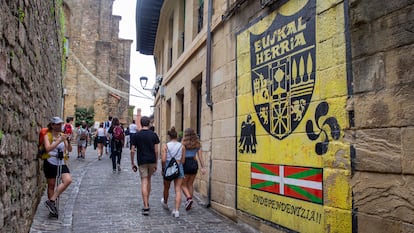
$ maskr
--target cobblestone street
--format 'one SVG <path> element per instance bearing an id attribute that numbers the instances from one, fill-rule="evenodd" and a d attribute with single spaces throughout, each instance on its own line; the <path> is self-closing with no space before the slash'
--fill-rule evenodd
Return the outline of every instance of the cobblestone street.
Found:
<path id="1" fill-rule="evenodd" d="M 47 209 L 44 204 L 46 197 L 46 191 L 39 205 L 30 231 L 31 233 L 50 232 L 168 232 L 256 232 L 245 224 L 234 222 L 215 213 L 212 209 L 206 208 L 197 200 L 190 211 L 185 211 L 183 199 L 179 218 L 174 218 L 169 211 L 163 209 L 160 202 L 162 194 L 162 178 L 159 169 L 152 179 L 152 190 L 150 198 L 150 216 L 142 216 L 141 211 L 142 206 L 139 174 L 133 172 L 130 166 L 129 149 L 124 148 L 121 164 L 122 172 L 112 173 L 111 161 L 108 155 L 104 155 L 101 161 L 97 159 L 97 152 L 91 146 L 87 148 L 86 159 L 82 160 L 76 159 L 76 151 L 72 152 L 70 157 L 69 166 L 73 179 L 72 183 L 69 187 L 61 196 L 59 210 L 60 215 L 58 219 L 49 218 Z M 169 207 L 174 203 L 173 184 L 170 189 Z"/>

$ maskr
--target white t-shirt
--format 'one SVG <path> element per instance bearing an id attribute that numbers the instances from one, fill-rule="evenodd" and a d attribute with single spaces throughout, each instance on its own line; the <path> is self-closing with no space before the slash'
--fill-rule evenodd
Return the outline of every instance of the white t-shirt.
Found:
<path id="1" fill-rule="evenodd" d="M 100 137 L 104 137 L 105 135 L 105 129 L 103 128 L 98 128 L 97 131 L 97 136 Z"/>
<path id="2" fill-rule="evenodd" d="M 181 143 L 176 141 L 172 141 L 167 143 L 167 153 L 166 160 L 169 161 L 173 157 L 176 159 L 174 160 L 180 161 L 182 156 L 182 145 Z"/>
<path id="3" fill-rule="evenodd" d="M 132 123 L 132 124 L 129 125 L 129 130 L 130 134 L 134 134 L 137 133 L 137 125 Z"/>
<path id="4" fill-rule="evenodd" d="M 49 154 L 51 157 L 47 159 L 50 164 L 55 165 L 61 165 L 65 164 L 65 163 L 64 159 L 61 160 L 57 158 L 58 153 L 59 149 L 61 152 L 64 152 L 65 146 L 64 142 L 60 142 L 57 147 L 53 149 L 53 150 L 49 152 Z"/>

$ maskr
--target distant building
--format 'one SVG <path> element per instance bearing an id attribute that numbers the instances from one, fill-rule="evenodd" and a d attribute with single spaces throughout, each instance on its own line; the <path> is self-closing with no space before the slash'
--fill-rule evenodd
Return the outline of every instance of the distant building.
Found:
<path id="1" fill-rule="evenodd" d="M 65 90 L 64 93 L 64 110 L 63 117 L 74 116 L 76 107 L 90 108 L 93 107 L 95 114 L 95 121 L 105 121 L 109 115 L 118 117 L 121 122 L 128 122 L 132 121 L 132 111 L 128 111 L 129 107 L 130 55 L 132 40 L 122 39 L 118 37 L 120 16 L 116 16 L 112 15 L 113 0 L 64 0 L 64 7 L 66 26 L 65 30 L 67 58 L 66 73 L 63 82 Z"/>

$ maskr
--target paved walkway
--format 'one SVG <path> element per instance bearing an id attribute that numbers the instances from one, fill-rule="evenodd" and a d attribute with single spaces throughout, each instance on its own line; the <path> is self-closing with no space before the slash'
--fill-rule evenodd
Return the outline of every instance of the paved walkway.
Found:
<path id="1" fill-rule="evenodd" d="M 46 191 L 37 209 L 30 232 L 34 233 L 47 232 L 74 232 L 78 233 L 89 232 L 177 232 L 244 232 L 256 232 L 244 224 L 238 224 L 215 213 L 212 209 L 206 208 L 196 201 L 190 211 L 185 211 L 183 200 L 179 218 L 172 217 L 170 212 L 162 208 L 160 201 L 162 194 L 162 178 L 159 171 L 152 177 L 152 190 L 150 198 L 151 211 L 149 217 L 141 214 L 142 203 L 141 199 L 140 180 L 138 173 L 134 173 L 130 167 L 129 149 L 124 148 L 121 164 L 122 172 L 112 173 L 112 162 L 106 154 L 101 161 L 97 159 L 97 152 L 92 147 L 88 147 L 85 160 L 76 160 L 76 152 L 72 152 L 69 165 L 73 179 L 72 183 L 60 197 L 59 219 L 48 218 L 48 211 L 44 204 L 46 198 Z M 173 184 L 170 189 L 169 206 L 173 206 L 174 202 Z"/>

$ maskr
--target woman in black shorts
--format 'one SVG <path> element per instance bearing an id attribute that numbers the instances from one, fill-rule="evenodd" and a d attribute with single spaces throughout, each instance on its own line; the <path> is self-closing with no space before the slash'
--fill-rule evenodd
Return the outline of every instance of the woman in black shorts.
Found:
<path id="1" fill-rule="evenodd" d="M 200 141 L 197 135 L 193 129 L 187 128 L 184 133 L 183 140 L 182 138 L 182 143 L 185 148 L 185 162 L 183 166 L 185 175 L 183 180 L 182 187 L 183 192 L 187 198 L 185 205 L 186 210 L 190 210 L 192 206 L 193 200 L 192 201 L 193 193 L 193 186 L 198 170 L 198 161 L 201 166 L 201 171 L 204 175 L 206 171 L 204 165 L 204 161 L 202 156 L 201 145 Z"/>
<path id="2" fill-rule="evenodd" d="M 103 149 L 104 145 L 106 142 L 107 136 L 106 131 L 103 126 L 104 124 L 102 121 L 99 125 L 99 128 L 96 130 L 95 135 L 94 135 L 97 141 L 98 157 L 99 160 L 101 160 L 103 153 Z"/>
<path id="3" fill-rule="evenodd" d="M 52 117 L 48 126 L 48 133 L 44 135 L 44 140 L 43 138 L 44 146 L 46 151 L 50 157 L 44 160 L 44 173 L 47 180 L 48 187 L 47 188 L 48 199 L 45 203 L 50 212 L 51 216 L 58 217 L 58 211 L 55 202 L 58 197 L 70 184 L 72 180 L 69 169 L 65 163 L 64 154 L 65 151 L 72 152 L 72 147 L 68 140 L 69 135 L 63 134 L 62 131 L 62 126 L 63 122 L 61 118 L 57 117 Z M 61 179 L 62 181 L 55 190 L 55 186 L 57 174 L 59 166 L 61 166 Z"/>

